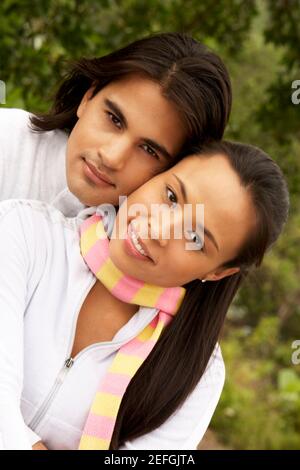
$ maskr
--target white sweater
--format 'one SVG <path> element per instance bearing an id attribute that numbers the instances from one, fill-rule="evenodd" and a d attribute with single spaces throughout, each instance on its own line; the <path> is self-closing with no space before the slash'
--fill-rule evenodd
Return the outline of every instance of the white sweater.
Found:
<path id="1" fill-rule="evenodd" d="M 4 449 L 30 449 L 33 443 L 41 438 L 49 449 L 77 449 L 84 424 L 100 380 L 111 363 L 119 347 L 139 333 L 155 317 L 156 309 L 142 308 L 117 332 L 112 341 L 97 343 L 86 348 L 75 357 L 72 367 L 67 367 L 74 340 L 77 317 L 84 300 L 96 279 L 80 256 L 78 226 L 91 209 L 85 209 L 75 218 L 67 218 L 59 211 L 48 204 L 39 201 L 23 200 L 9 200 L 0 203 L 0 431 L 0 445 Z M 179 409 L 154 431 L 125 443 L 120 449 L 195 449 L 207 428 L 217 404 L 224 384 L 225 368 L 218 344 L 204 374 L 194 390 Z"/>
<path id="2" fill-rule="evenodd" d="M 37 133 L 31 130 L 29 126 L 29 119 L 30 113 L 20 109 L 0 108 L 0 200 L 15 198 L 35 199 L 47 202 L 61 210 L 67 216 L 75 216 L 84 207 L 80 202 L 67 188 L 65 164 L 66 156 L 67 134 L 60 130 Z"/>

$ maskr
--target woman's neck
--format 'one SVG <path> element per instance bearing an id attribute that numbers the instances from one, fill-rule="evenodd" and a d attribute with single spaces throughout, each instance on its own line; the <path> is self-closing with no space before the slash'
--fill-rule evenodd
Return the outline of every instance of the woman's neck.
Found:
<path id="1" fill-rule="evenodd" d="M 105 316 L 111 314 L 113 317 L 118 316 L 129 320 L 138 310 L 139 306 L 125 302 L 119 299 L 115 296 L 103 285 L 101 281 L 97 279 L 95 284 L 93 288 L 93 302 L 99 305 L 100 311 L 105 312 Z"/>

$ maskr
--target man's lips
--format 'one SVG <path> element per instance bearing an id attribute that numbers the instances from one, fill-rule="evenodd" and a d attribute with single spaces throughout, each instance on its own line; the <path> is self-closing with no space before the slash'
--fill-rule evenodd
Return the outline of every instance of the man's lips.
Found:
<path id="1" fill-rule="evenodd" d="M 116 186 L 115 185 L 110 179 L 108 176 L 101 172 L 89 161 L 84 158 L 83 159 L 86 165 L 90 171 L 99 181 L 100 182 L 104 182 L 112 186 Z"/>

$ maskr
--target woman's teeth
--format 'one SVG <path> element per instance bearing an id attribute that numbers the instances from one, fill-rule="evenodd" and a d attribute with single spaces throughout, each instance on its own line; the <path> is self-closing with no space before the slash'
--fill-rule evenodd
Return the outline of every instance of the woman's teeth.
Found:
<path id="1" fill-rule="evenodd" d="M 134 246 L 140 254 L 147 257 L 147 255 L 146 253 L 138 241 L 138 238 L 133 230 L 131 230 L 131 232 L 130 237 Z"/>

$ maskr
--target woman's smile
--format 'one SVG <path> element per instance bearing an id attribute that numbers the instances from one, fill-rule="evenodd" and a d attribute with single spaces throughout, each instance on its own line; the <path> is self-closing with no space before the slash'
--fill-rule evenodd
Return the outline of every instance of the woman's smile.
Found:
<path id="1" fill-rule="evenodd" d="M 124 246 L 126 253 L 144 261 L 149 261 L 153 262 L 153 261 L 145 245 L 142 241 L 136 229 L 134 218 L 128 225 L 127 235 L 124 241 Z"/>

